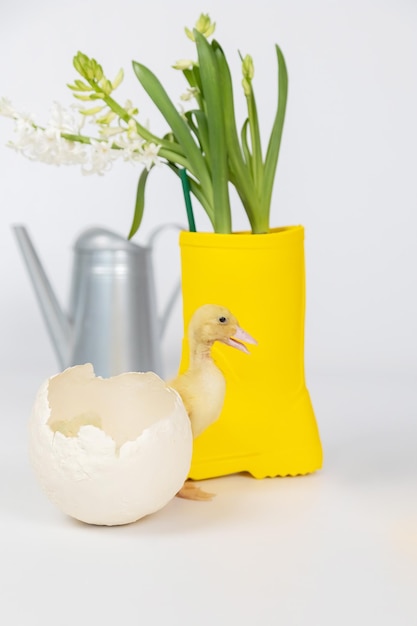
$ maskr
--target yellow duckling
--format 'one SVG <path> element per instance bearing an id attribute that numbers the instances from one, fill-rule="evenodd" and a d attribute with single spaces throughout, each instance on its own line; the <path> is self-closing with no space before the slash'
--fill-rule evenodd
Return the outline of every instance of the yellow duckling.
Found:
<path id="1" fill-rule="evenodd" d="M 190 419 L 193 437 L 197 437 L 214 422 L 218 419 L 224 402 L 226 387 L 224 376 L 211 357 L 211 349 L 215 341 L 219 341 L 247 353 L 247 348 L 241 341 L 252 344 L 258 343 L 248 333 L 241 329 L 235 316 L 225 307 L 207 304 L 196 310 L 189 323 L 188 332 L 190 355 L 188 370 L 171 381 L 169 385 L 177 391 L 181 397 Z M 183 498 L 201 500 L 211 499 L 212 495 L 204 492 L 192 483 L 187 481 L 177 495 Z"/>

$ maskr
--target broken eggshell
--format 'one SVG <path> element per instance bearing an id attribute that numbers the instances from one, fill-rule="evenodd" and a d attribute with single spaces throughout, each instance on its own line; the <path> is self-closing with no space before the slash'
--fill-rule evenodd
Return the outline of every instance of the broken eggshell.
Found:
<path id="1" fill-rule="evenodd" d="M 47 380 L 38 391 L 30 419 L 29 448 L 31 463 L 41 486 L 51 501 L 67 514 L 86 523 L 102 525 L 118 525 L 133 522 L 162 508 L 172 499 L 182 486 L 190 469 L 192 450 L 192 435 L 189 419 L 180 396 L 154 373 L 126 373 L 107 379 L 96 377 L 91 363 L 69 368 Z"/>

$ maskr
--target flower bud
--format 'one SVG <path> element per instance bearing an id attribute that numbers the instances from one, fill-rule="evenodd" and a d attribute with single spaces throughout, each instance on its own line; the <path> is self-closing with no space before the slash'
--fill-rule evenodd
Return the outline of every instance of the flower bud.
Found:
<path id="1" fill-rule="evenodd" d="M 91 91 L 91 87 L 84 82 L 78 79 L 75 80 L 75 85 L 77 86 L 79 90 L 84 91 Z"/>
<path id="2" fill-rule="evenodd" d="M 195 25 L 196 30 L 207 38 L 212 35 L 215 29 L 216 23 L 212 22 L 208 14 L 201 14 Z M 193 33 L 189 28 L 185 28 L 186 36 L 193 41 L 195 40 Z"/>
<path id="3" fill-rule="evenodd" d="M 103 78 L 99 81 L 99 86 L 102 90 L 105 95 L 110 95 L 113 89 L 112 83 L 107 79 L 105 77 L 101 77 Z"/>
<path id="4" fill-rule="evenodd" d="M 0 115 L 2 115 L 6 117 L 14 118 L 15 117 L 17 112 L 15 110 L 11 102 L 8 98 L 2 97 L 0 99 Z"/>
<path id="5" fill-rule="evenodd" d="M 93 116 L 102 111 L 104 107 L 102 106 L 98 106 L 90 109 L 81 109 L 79 110 L 82 115 L 89 116 Z"/>
<path id="6" fill-rule="evenodd" d="M 116 119 L 117 115 L 112 111 L 108 111 L 106 114 L 96 119 L 97 124 L 108 126 Z M 118 130 L 119 133 L 120 129 L 116 129 Z"/>
<path id="7" fill-rule="evenodd" d="M 254 66 L 252 57 L 250 55 L 246 55 L 242 60 L 242 75 L 243 73 L 242 85 L 244 92 L 245 96 L 249 96 L 251 94 L 252 88 L 251 82 L 254 76 Z"/>
<path id="8" fill-rule="evenodd" d="M 244 92 L 245 96 L 250 96 L 252 90 L 250 81 L 249 81 L 245 78 L 243 78 L 242 81 L 242 85 Z"/>
<path id="9" fill-rule="evenodd" d="M 85 73 L 84 64 L 84 58 L 83 60 L 84 55 L 80 52 L 78 52 L 76 56 L 74 56 L 73 60 L 73 64 L 77 72 L 84 77 L 86 77 Z"/>
<path id="10" fill-rule="evenodd" d="M 125 105 L 124 103 L 124 108 L 127 112 L 129 116 L 133 116 L 138 114 L 139 112 L 138 108 L 134 106 L 134 105 L 131 100 L 126 100 Z M 129 120 L 132 121 L 134 125 L 135 124 L 134 120 Z"/>
<path id="11" fill-rule="evenodd" d="M 252 57 L 249 55 L 247 55 L 243 58 L 242 63 L 242 71 L 243 77 L 249 81 L 253 81 L 252 80 L 254 76 L 254 66 Z"/>
<path id="12" fill-rule="evenodd" d="M 191 60 L 187 59 L 181 59 L 176 62 L 172 67 L 176 69 L 184 71 L 184 70 L 191 69 L 195 66 L 195 62 Z"/>
<path id="13" fill-rule="evenodd" d="M 90 62 L 91 71 L 93 72 L 93 79 L 98 82 L 105 78 L 104 75 L 101 65 L 97 63 L 96 59 L 91 59 Z"/>
<path id="14" fill-rule="evenodd" d="M 113 90 L 117 88 L 121 83 L 122 82 L 124 77 L 124 73 L 123 69 L 120 69 L 115 78 L 112 82 L 112 86 Z"/>
<path id="15" fill-rule="evenodd" d="M 76 99 L 83 101 L 90 101 L 94 99 L 92 94 L 86 95 L 81 94 L 77 93 L 75 93 L 73 94 Z M 71 88 L 71 85 L 68 86 Z"/>

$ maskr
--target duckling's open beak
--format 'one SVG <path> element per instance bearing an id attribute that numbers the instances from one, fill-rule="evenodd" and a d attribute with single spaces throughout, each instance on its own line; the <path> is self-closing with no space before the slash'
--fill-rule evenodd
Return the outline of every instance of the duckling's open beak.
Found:
<path id="1" fill-rule="evenodd" d="M 250 344 L 257 345 L 257 341 L 248 333 L 238 326 L 235 333 L 234 333 L 233 337 L 224 339 L 223 342 L 228 345 L 232 347 L 236 348 L 246 353 L 249 353 L 249 351 L 245 345 L 240 341 L 243 341 Z"/>

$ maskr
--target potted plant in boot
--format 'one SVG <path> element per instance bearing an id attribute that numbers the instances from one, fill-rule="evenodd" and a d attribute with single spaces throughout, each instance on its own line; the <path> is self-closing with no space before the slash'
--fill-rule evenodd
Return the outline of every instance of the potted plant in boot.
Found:
<path id="1" fill-rule="evenodd" d="M 91 121 L 99 132 L 93 138 L 76 119 L 60 109 L 55 111 L 53 123 L 45 127 L 38 126 L 33 119 L 23 119 L 4 98 L 0 110 L 15 119 L 18 135 L 13 146 L 27 156 L 50 162 L 80 163 L 84 171 L 103 173 L 116 157 L 138 162 L 144 166 L 139 178 L 130 238 L 138 231 L 144 211 L 146 186 L 150 173 L 157 162 L 164 164 L 179 178 L 183 187 L 189 226 L 180 236 L 184 322 L 185 329 L 194 310 L 206 303 L 221 303 L 237 313 L 242 324 L 259 342 L 247 363 L 216 344 L 212 353 L 227 380 L 226 400 L 220 419 L 196 439 L 190 476 L 199 479 L 247 470 L 256 477 L 305 474 L 322 467 L 322 451 L 318 430 L 304 375 L 304 312 L 305 308 L 304 231 L 302 226 L 270 226 L 270 209 L 286 109 L 288 77 L 284 57 L 279 47 L 275 46 L 278 81 L 276 112 L 266 148 L 262 146 L 257 107 L 253 85 L 254 65 L 250 55 L 241 56 L 243 93 L 247 106 L 247 118 L 237 126 L 231 73 L 223 48 L 212 37 L 215 27 L 208 15 L 201 15 L 193 30 L 185 29 L 196 48 L 196 59 L 178 61 L 174 67 L 184 75 L 187 87 L 186 97 L 192 104 L 187 111 L 179 111 L 154 73 L 141 63 L 133 60 L 133 69 L 139 81 L 167 122 L 167 133 L 161 137 L 157 136 L 139 120 L 137 108 L 130 102 L 121 105 L 113 95 L 123 77 L 122 70 L 112 82 L 96 60 L 80 52 L 74 58 L 74 66 L 80 76 L 69 87 L 82 104 L 81 117 Z M 229 190 L 232 185 L 236 189 L 251 228 L 246 232 L 233 232 Z M 191 194 L 208 214 L 214 232 L 196 232 Z M 187 368 L 188 342 L 185 337 L 180 370 Z"/>

